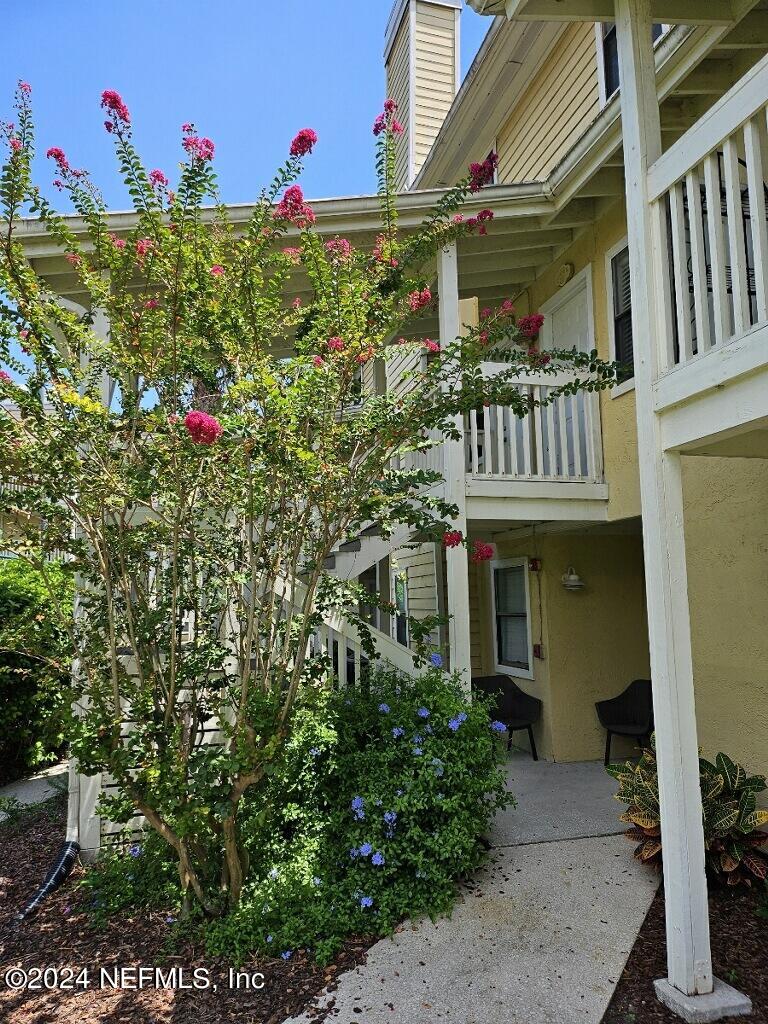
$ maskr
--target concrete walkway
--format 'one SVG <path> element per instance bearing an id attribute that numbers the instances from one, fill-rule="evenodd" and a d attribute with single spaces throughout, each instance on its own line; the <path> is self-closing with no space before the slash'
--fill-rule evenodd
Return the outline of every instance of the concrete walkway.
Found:
<path id="1" fill-rule="evenodd" d="M 0 787 L 0 797 L 15 798 L 19 803 L 28 805 L 44 802 L 58 793 L 66 790 L 68 766 L 66 762 L 61 762 L 30 777 Z M 0 822 L 7 816 L 0 812 Z"/>
<path id="2" fill-rule="evenodd" d="M 600 1022 L 654 894 L 658 879 L 633 860 L 629 843 L 620 835 L 619 806 L 612 798 L 615 784 L 597 764 L 555 765 L 514 756 L 507 767 L 510 788 L 518 800 L 518 808 L 497 816 L 490 838 L 494 848 L 489 862 L 464 889 L 451 919 L 407 923 L 394 937 L 375 944 L 365 965 L 341 977 L 337 992 L 321 999 L 320 1006 L 331 1008 L 329 1019 L 344 1024 L 594 1024 Z M 286 1024 L 311 1024 L 312 1011 Z"/>

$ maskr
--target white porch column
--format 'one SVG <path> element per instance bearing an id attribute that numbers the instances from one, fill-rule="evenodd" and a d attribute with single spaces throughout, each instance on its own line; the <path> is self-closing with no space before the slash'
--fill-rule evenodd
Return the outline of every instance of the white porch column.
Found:
<path id="1" fill-rule="evenodd" d="M 450 662 L 451 672 L 460 672 L 465 688 L 469 693 L 471 682 L 469 583 L 467 550 L 462 546 L 446 550 L 448 613 L 451 617 L 448 629 Z M 457 247 L 455 241 L 438 253 L 438 280 L 440 340 L 446 344 L 454 341 L 461 333 L 459 306 Z M 463 417 L 459 416 L 455 421 L 462 434 L 462 440 L 445 439 L 443 445 L 446 500 L 459 506 L 459 515 L 454 523 L 465 537 L 467 530 L 466 507 L 465 463 L 463 433 Z"/>
<path id="2" fill-rule="evenodd" d="M 629 245 L 630 249 L 637 416 L 649 628 L 660 791 L 667 930 L 669 984 L 686 995 L 704 995 L 713 991 L 701 795 L 700 791 L 684 531 L 680 455 L 663 451 L 658 418 L 654 412 L 652 386 L 656 370 L 663 321 L 658 312 L 664 295 L 654 269 L 660 265 L 658 248 L 665 236 L 661 223 L 655 224 L 647 186 L 647 170 L 662 153 L 660 119 L 652 41 L 651 0 L 616 0 L 616 19 L 620 66 Z"/>

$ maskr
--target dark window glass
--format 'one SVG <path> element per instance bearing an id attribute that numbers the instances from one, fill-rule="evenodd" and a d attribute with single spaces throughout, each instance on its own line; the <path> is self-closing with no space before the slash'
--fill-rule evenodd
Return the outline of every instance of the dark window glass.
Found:
<path id="1" fill-rule="evenodd" d="M 620 87 L 620 74 L 616 28 L 614 23 L 605 23 L 603 30 L 603 54 L 605 85 L 606 98 L 610 98 Z M 654 24 L 652 30 L 652 38 L 655 43 L 662 35 L 664 30 L 662 24 Z"/>
<path id="2" fill-rule="evenodd" d="M 396 608 L 395 621 L 395 638 L 402 646 L 408 646 L 409 642 L 408 617 L 407 573 L 399 572 L 393 575 L 393 589 L 392 602 Z"/>
<path id="3" fill-rule="evenodd" d="M 614 332 L 615 359 L 620 365 L 617 375 L 620 383 L 634 377 L 630 263 L 628 249 L 623 249 L 612 261 Z"/>
<path id="4" fill-rule="evenodd" d="M 494 569 L 494 578 L 497 665 L 529 669 L 528 630 L 528 620 L 526 594 L 525 565 Z"/>

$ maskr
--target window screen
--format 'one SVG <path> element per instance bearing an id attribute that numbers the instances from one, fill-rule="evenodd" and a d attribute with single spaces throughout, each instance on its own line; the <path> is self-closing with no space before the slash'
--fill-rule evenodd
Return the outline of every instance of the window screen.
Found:
<path id="1" fill-rule="evenodd" d="M 611 264 L 613 287 L 614 336 L 615 358 L 620 365 L 617 375 L 620 383 L 632 379 L 634 374 L 630 265 L 628 249 L 625 249 L 614 257 Z"/>
<path id="2" fill-rule="evenodd" d="M 528 616 L 526 594 L 525 565 L 498 568 L 494 570 L 494 580 L 497 662 L 498 665 L 529 669 L 530 663 L 528 644 Z"/>

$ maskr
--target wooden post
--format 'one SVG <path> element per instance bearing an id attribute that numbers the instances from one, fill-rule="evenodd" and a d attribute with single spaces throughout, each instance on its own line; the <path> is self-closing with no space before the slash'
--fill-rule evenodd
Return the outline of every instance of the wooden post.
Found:
<path id="1" fill-rule="evenodd" d="M 469 582 L 467 552 L 465 546 L 447 549 L 446 564 L 449 623 L 448 634 L 451 672 L 460 672 L 466 691 L 470 691 L 471 681 Z M 438 279 L 440 340 L 448 345 L 461 335 L 458 282 L 458 263 L 456 243 L 452 242 L 438 254 Z M 463 437 L 460 441 L 444 439 L 444 469 L 446 500 L 457 505 L 460 511 L 454 527 L 467 535 L 465 465 L 465 449 L 463 435 L 463 416 L 458 416 L 455 422 Z"/>
<path id="2" fill-rule="evenodd" d="M 663 450 L 659 420 L 654 410 L 652 387 L 667 340 L 663 281 L 655 269 L 663 266 L 660 249 L 666 237 L 662 212 L 649 201 L 648 168 L 663 152 L 652 40 L 651 0 L 616 0 L 616 24 L 619 49 L 629 244 L 631 262 L 633 334 L 635 341 L 635 378 L 648 612 L 659 777 L 665 886 L 669 984 L 687 995 L 704 995 L 713 992 L 701 795 L 699 774 L 683 516 L 681 456 Z"/>

